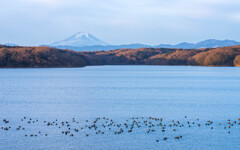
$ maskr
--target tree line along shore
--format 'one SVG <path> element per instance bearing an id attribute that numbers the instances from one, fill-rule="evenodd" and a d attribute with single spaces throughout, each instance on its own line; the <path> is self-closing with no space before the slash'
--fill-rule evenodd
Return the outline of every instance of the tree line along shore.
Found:
<path id="1" fill-rule="evenodd" d="M 0 68 L 40 68 L 75 67 L 79 67 L 99 65 L 173 65 L 196 66 L 240 66 L 240 46 L 233 46 L 217 48 L 188 49 L 160 48 L 150 48 L 128 49 L 121 49 L 106 51 L 82 52 L 78 52 L 70 50 L 64 49 L 59 49 L 47 47 L 34 47 L 12 46 L 8 46 L 0 45 Z"/>

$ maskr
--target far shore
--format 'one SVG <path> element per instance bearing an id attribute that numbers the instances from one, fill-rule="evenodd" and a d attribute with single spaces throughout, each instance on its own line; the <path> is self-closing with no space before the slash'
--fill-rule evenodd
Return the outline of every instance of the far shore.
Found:
<path id="1" fill-rule="evenodd" d="M 106 51 L 77 52 L 72 50 L 65 50 L 48 47 L 32 47 L 10 46 L 6 46 L 0 45 L 0 68 L 79 68 L 87 66 L 117 65 L 146 65 L 169 66 L 196 66 L 219 67 L 240 67 L 240 46 L 234 46 L 215 48 L 191 49 L 158 48 L 150 48 L 128 49 L 121 49 Z"/>

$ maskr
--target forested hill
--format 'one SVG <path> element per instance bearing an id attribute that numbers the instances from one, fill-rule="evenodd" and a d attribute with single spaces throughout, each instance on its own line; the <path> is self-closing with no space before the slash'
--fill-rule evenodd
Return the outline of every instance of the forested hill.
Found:
<path id="1" fill-rule="evenodd" d="M 54 48 L 46 47 L 32 47 L 10 46 L 6 46 L 0 45 L 0 68 L 37 68 L 60 67 L 81 67 L 93 65 L 182 65 L 205 66 L 240 66 L 240 46 L 233 46 L 217 48 L 199 49 L 181 49 L 159 48 L 151 48 L 129 49 L 123 49 L 108 51 L 82 52 L 77 52 L 70 50 L 63 50 Z"/>

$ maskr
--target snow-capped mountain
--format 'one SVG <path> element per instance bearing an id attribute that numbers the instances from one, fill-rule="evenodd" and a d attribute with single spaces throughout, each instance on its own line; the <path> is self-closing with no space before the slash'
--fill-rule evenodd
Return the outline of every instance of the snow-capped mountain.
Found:
<path id="1" fill-rule="evenodd" d="M 105 46 L 103 45 L 108 45 L 107 43 L 98 39 L 92 35 L 88 33 L 82 32 L 78 32 L 80 33 L 77 33 L 64 40 L 52 43 L 52 44 L 49 45 L 54 46 L 63 46 L 80 47 L 89 46 L 100 45 Z"/>

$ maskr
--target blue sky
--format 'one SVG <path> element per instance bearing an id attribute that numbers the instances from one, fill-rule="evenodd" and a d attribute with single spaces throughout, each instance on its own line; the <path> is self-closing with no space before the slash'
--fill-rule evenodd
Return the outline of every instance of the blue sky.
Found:
<path id="1" fill-rule="evenodd" d="M 175 44 L 183 41 L 192 42 L 197 42 L 203 40 L 212 38 L 219 39 L 230 39 L 240 41 L 240 0 L 148 0 L 0 0 L 1 9 L 0 10 L 0 43 L 14 43 L 22 45 L 34 45 L 47 44 L 61 40 L 77 32 L 88 32 L 100 39 L 111 44 L 118 44 L 139 43 L 155 45 L 163 43 Z"/>

